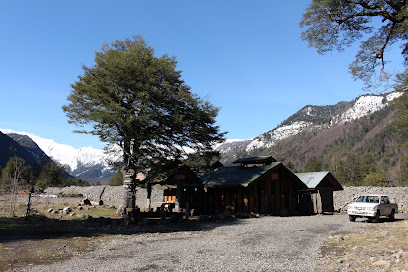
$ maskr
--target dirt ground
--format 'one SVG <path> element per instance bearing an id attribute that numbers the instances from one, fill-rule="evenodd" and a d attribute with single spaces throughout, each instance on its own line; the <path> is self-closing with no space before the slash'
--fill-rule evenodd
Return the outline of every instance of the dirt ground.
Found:
<path id="1" fill-rule="evenodd" d="M 316 263 L 320 266 L 320 271 L 408 271 L 408 213 L 401 213 L 396 215 L 395 221 L 391 222 L 386 219 L 381 219 L 380 223 L 369 223 L 367 220 L 359 219 L 360 222 L 350 231 L 332 236 L 328 237 L 321 248 L 321 254 L 319 259 Z"/>
<path id="2" fill-rule="evenodd" d="M 78 197 L 69 197 L 49 200 L 34 199 L 29 220 L 24 220 L 27 196 L 20 196 L 19 201 L 16 206 L 16 214 L 20 217 L 8 218 L 9 202 L 9 197 L 0 197 L 0 271 L 4 271 L 24 269 L 31 266 L 49 264 L 74 258 L 78 256 L 91 253 L 97 250 L 102 241 L 106 243 L 111 240 L 117 242 L 125 236 L 146 233 L 170 233 L 184 231 L 205 231 L 208 226 L 204 223 L 196 220 L 182 221 L 162 225 L 152 219 L 149 224 L 122 225 L 114 207 L 85 207 L 80 210 L 78 204 L 82 199 Z M 384 218 L 379 224 L 369 223 L 360 219 L 346 232 L 330 236 L 325 239 L 317 262 L 318 271 L 408 271 L 408 213 L 399 213 L 393 223 Z M 68 205 L 72 207 L 73 212 L 68 215 L 61 214 L 59 210 Z M 212 224 L 211 229 L 218 226 Z M 49 209 L 54 209 L 50 214 Z"/>

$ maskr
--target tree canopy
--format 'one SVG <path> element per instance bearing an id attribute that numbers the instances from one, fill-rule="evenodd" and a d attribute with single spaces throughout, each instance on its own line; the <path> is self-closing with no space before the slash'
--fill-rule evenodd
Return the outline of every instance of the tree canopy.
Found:
<path id="1" fill-rule="evenodd" d="M 376 0 L 372 1 L 364 0 L 313 0 L 304 14 L 300 26 L 306 28 L 302 33 L 302 39 L 307 41 L 310 47 L 316 48 L 318 53 L 323 54 L 334 49 L 341 51 L 355 42 L 361 40 L 360 49 L 356 55 L 355 60 L 349 66 L 350 71 L 354 78 L 363 80 L 369 88 L 376 78 L 380 80 L 388 79 L 391 76 L 384 69 L 387 62 L 386 51 L 391 45 L 396 44 L 401 46 L 401 52 L 404 59 L 404 65 L 408 67 L 408 21 L 407 23 L 408 15 L 407 2 L 404 0 Z"/>
<path id="2" fill-rule="evenodd" d="M 321 159 L 316 157 L 317 156 L 311 156 L 306 163 L 304 170 L 304 172 L 317 172 L 322 171 L 322 167 L 323 163 Z"/>
<path id="3" fill-rule="evenodd" d="M 136 37 L 103 45 L 100 51 L 95 53 L 94 65 L 90 67 L 83 66 L 83 74 L 79 76 L 77 81 L 71 85 L 71 92 L 67 99 L 69 103 L 62 107 L 70 122 L 82 128 L 76 132 L 98 135 L 101 141 L 119 145 L 123 153 L 123 161 L 125 169 L 133 169 L 138 172 L 153 168 L 169 158 L 179 158 L 183 152 L 183 148 L 188 147 L 200 152 L 211 150 L 214 143 L 221 142 L 224 135 L 214 123 L 219 110 L 207 101 L 193 94 L 181 78 L 181 71 L 176 69 L 177 63 L 176 58 L 165 55 L 156 58 L 154 49 L 148 46 L 141 36 Z"/>
<path id="4" fill-rule="evenodd" d="M 395 89 L 404 93 L 400 98 L 393 100 L 393 105 L 396 110 L 396 118 L 392 124 L 394 128 L 396 128 L 404 142 L 402 146 L 408 149 L 408 133 L 407 129 L 408 125 L 408 70 L 404 73 L 402 73 L 397 76 L 397 84 Z"/>

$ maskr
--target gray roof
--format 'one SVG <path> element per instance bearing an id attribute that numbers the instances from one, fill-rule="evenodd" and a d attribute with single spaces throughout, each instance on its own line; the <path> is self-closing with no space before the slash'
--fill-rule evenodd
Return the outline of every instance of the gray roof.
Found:
<path id="1" fill-rule="evenodd" d="M 261 157 L 256 157 L 242 158 L 237 160 L 232 163 L 236 164 L 238 163 L 243 164 L 269 164 L 277 161 L 271 156 L 259 156 Z"/>
<path id="2" fill-rule="evenodd" d="M 252 182 L 261 176 L 265 173 L 281 164 L 281 162 L 274 162 L 270 164 L 260 167 L 242 167 L 238 166 L 222 167 L 215 171 L 208 174 L 202 175 L 201 179 L 204 185 L 212 186 L 221 185 L 237 185 L 248 186 Z"/>
<path id="3" fill-rule="evenodd" d="M 313 172 L 299 173 L 295 173 L 295 174 L 309 189 L 313 189 L 315 188 L 327 177 L 329 182 L 330 182 L 333 187 L 334 190 L 343 190 L 342 186 L 338 182 L 331 174 L 329 171 L 324 171 L 320 172 Z"/>

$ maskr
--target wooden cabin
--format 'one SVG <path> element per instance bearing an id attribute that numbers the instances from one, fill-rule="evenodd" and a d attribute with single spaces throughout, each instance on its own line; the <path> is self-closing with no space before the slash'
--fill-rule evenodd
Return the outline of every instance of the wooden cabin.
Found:
<path id="1" fill-rule="evenodd" d="M 160 182 L 156 182 L 152 184 L 152 190 L 163 190 L 163 200 L 159 203 L 153 203 L 156 208 L 166 203 L 176 212 L 180 212 L 184 208 L 195 209 L 197 213 L 203 205 L 203 195 L 204 191 L 202 183 L 199 177 L 186 165 L 180 163 L 173 166 L 171 170 L 167 174 Z"/>
<path id="2" fill-rule="evenodd" d="M 327 171 L 322 172 L 318 172 L 296 173 L 295 175 L 307 186 L 307 190 L 302 190 L 301 198 L 301 202 L 302 212 L 309 214 L 315 213 L 322 214 L 326 212 L 334 212 L 333 195 L 333 191 L 344 190 L 340 184 L 331 173 Z"/>
<path id="3" fill-rule="evenodd" d="M 201 178 L 206 191 L 205 196 L 206 200 L 204 209 L 210 212 L 222 211 L 228 209 L 234 212 L 251 212 L 267 214 L 275 214 L 286 215 L 297 211 L 301 208 L 298 199 L 298 191 L 307 189 L 306 185 L 296 176 L 280 162 L 276 162 L 272 157 L 256 157 L 252 158 L 241 159 L 234 162 L 237 166 L 223 167 L 214 172 L 203 175 Z"/>

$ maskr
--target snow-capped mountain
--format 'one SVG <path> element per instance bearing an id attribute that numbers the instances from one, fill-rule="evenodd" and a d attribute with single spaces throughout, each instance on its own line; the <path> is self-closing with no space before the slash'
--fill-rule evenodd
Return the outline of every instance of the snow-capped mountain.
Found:
<path id="1" fill-rule="evenodd" d="M 109 161 L 117 162 L 120 158 L 117 154 L 121 153 L 112 153 L 106 154 L 104 150 L 96 149 L 89 147 L 85 147 L 77 149 L 69 145 L 57 143 L 53 140 L 43 138 L 27 132 L 19 132 L 8 129 L 0 129 L 1 132 L 5 134 L 15 134 L 24 135 L 30 137 L 46 155 L 63 166 L 70 175 L 90 181 L 104 180 L 110 177 L 114 174 L 114 170 L 109 166 Z"/>
<path id="2" fill-rule="evenodd" d="M 317 106 L 307 105 L 285 120 L 275 128 L 252 139 L 244 140 L 239 140 L 229 139 L 214 148 L 220 151 L 224 158 L 223 163 L 228 164 L 238 158 L 249 156 L 265 155 L 279 151 L 281 156 L 290 157 L 279 146 L 282 142 L 297 137 L 295 146 L 301 146 L 304 137 L 298 137 L 301 133 L 312 132 L 317 135 L 330 135 L 325 137 L 334 140 L 339 133 L 344 133 L 344 126 L 350 123 L 367 118 L 375 113 L 387 108 L 388 103 L 403 94 L 400 92 L 393 92 L 388 94 L 378 95 L 363 95 L 350 102 L 340 102 L 335 105 L 321 106 Z M 102 150 L 95 149 L 91 147 L 86 147 L 78 149 L 68 145 L 57 143 L 50 139 L 45 139 L 30 133 L 24 132 L 18 132 L 7 129 L 0 129 L 3 134 L 16 134 L 25 135 L 31 138 L 46 155 L 64 166 L 69 174 L 90 181 L 105 181 L 110 179 L 113 175 L 115 171 L 109 165 L 109 161 L 116 162 L 120 160 L 120 152 L 116 152 L 107 154 Z M 310 147 L 301 147 L 292 152 L 294 157 L 289 159 L 295 162 L 300 160 L 298 153 L 302 153 L 303 158 L 301 163 L 304 163 L 307 151 L 301 149 Z M 329 145 L 333 144 L 330 140 L 323 143 L 320 138 L 311 149 L 318 149 L 325 145 Z M 288 149 L 295 150 L 294 146 L 288 148 Z M 309 143 L 313 140 L 308 139 Z"/>
<path id="3" fill-rule="evenodd" d="M 290 138 L 306 131 L 320 131 L 329 130 L 337 126 L 366 117 L 385 108 L 390 102 L 404 93 L 398 92 L 393 92 L 386 94 L 378 95 L 370 94 L 361 96 L 350 102 L 340 102 L 335 105 L 321 106 L 317 106 L 307 105 L 284 121 L 275 128 L 250 140 L 236 142 L 227 142 L 220 145 L 216 148 L 224 157 L 227 163 L 239 156 L 240 157 L 262 153 L 262 150 L 270 149 L 282 141 Z"/>

